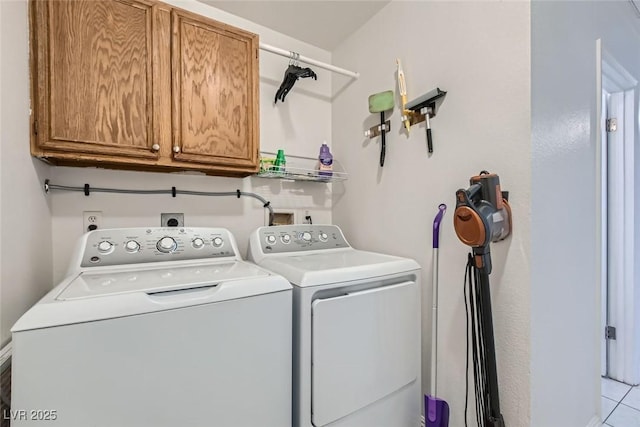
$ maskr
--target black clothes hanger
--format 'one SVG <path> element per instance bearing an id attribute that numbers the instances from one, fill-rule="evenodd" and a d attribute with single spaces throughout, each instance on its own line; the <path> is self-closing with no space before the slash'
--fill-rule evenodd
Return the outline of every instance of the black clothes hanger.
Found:
<path id="1" fill-rule="evenodd" d="M 302 68 L 297 65 L 297 58 L 299 58 L 299 54 L 292 52 L 292 58 L 287 69 L 284 74 L 283 80 L 276 94 L 274 102 L 276 104 L 279 98 L 283 103 L 286 96 L 299 78 L 308 78 L 310 77 L 317 81 L 317 76 L 315 72 L 308 67 Z"/>

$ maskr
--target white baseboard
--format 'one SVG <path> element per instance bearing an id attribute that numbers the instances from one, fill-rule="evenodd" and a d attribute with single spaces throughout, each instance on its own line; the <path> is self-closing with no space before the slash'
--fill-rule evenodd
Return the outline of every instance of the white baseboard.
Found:
<path id="1" fill-rule="evenodd" d="M 586 427 L 598 427 L 602 426 L 602 420 L 601 422 L 599 415 L 598 417 L 597 415 L 593 417 L 587 425 Z"/>

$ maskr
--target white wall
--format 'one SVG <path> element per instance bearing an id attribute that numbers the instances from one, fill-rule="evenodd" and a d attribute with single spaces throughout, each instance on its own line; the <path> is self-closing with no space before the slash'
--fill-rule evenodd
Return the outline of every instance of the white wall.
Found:
<path id="1" fill-rule="evenodd" d="M 250 231 L 264 224 L 263 205 L 252 199 L 219 198 L 154 196 L 96 194 L 86 197 L 80 193 L 59 193 L 51 194 L 53 218 L 54 281 L 58 281 L 64 274 L 74 242 L 82 233 L 82 212 L 88 210 L 103 211 L 103 227 L 123 227 L 160 225 L 160 212 L 184 212 L 186 226 L 220 226 L 228 228 L 235 234 L 244 257 Z M 273 104 L 275 94 L 282 81 L 289 59 L 260 50 L 260 137 L 262 150 L 271 151 L 283 148 L 286 154 L 317 157 L 320 145 L 325 140 L 331 142 L 331 73 L 313 66 L 319 80 L 303 79 L 298 81 L 283 103 Z M 109 171 L 90 168 L 51 168 L 52 182 L 68 185 L 82 185 L 88 182 L 91 186 L 154 189 L 168 189 L 173 186 L 182 189 L 206 191 L 233 191 L 237 189 L 256 192 L 268 199 L 276 209 L 292 209 L 302 214 L 308 210 L 315 222 L 331 222 L 331 195 L 329 185 L 320 183 L 296 183 L 250 177 L 244 179 L 212 177 L 190 174 L 165 174 Z M 263 42 L 331 63 L 331 55 L 326 51 L 296 40 L 204 4 L 189 0 L 171 0 L 169 3 L 259 34 Z"/>
<path id="2" fill-rule="evenodd" d="M 336 95 L 333 106 L 333 138 L 336 158 L 344 163 L 351 177 L 345 182 L 344 194 L 334 198 L 334 222 L 342 227 L 350 241 L 355 247 L 412 257 L 423 266 L 423 330 L 423 389 L 428 393 L 430 336 L 431 272 L 431 231 L 438 204 L 444 202 L 449 206 L 441 232 L 440 273 L 439 394 L 451 404 L 451 426 L 464 426 L 465 318 L 462 289 L 467 249 L 458 240 L 451 225 L 456 189 L 468 186 L 469 177 L 485 169 L 499 174 L 504 189 L 511 192 L 514 232 L 508 240 L 492 246 L 494 270 L 491 276 L 501 401 L 506 424 L 511 427 L 530 425 L 530 277 L 529 264 L 531 160 L 530 149 L 530 5 L 526 2 L 407 2 L 392 2 L 333 52 L 334 62 L 361 72 L 361 78 Z M 437 116 L 433 119 L 434 155 L 428 158 L 424 125 L 412 127 L 409 138 L 400 127 L 398 102 L 391 118 L 392 129 L 387 141 L 387 154 L 384 168 L 378 168 L 379 139 L 365 140 L 362 133 L 379 118 L 368 112 L 367 96 L 385 90 L 396 90 L 395 57 L 403 61 L 410 100 L 438 87 L 449 92 Z"/>
<path id="3" fill-rule="evenodd" d="M 640 72 L 640 25 L 628 2 L 557 2 L 533 1 L 532 6 L 532 148 L 531 335 L 532 343 L 531 366 L 532 387 L 531 398 L 532 426 L 584 426 L 595 418 L 599 402 L 600 339 L 598 270 L 596 176 L 596 108 L 599 98 L 596 88 L 596 39 L 602 38 L 603 46 L 629 71 Z"/>
<path id="4" fill-rule="evenodd" d="M 31 158 L 29 148 L 29 83 L 27 19 L 27 1 L 0 1 L 0 109 L 1 134 L 0 145 L 0 252 L 2 256 L 0 260 L 0 346 L 10 339 L 9 329 L 21 314 L 47 291 L 51 283 L 51 219 L 50 206 L 42 190 L 42 178 L 46 176 L 49 168 L 42 163 Z"/>

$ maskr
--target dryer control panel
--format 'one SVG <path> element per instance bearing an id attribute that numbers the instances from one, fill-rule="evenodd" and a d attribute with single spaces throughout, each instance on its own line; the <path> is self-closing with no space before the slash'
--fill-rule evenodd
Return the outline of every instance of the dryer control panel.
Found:
<path id="1" fill-rule="evenodd" d="M 170 227 L 168 228 L 143 228 L 101 229 L 86 233 L 81 240 L 80 247 L 81 267 L 108 266 L 167 261 L 195 260 L 213 258 L 236 257 L 237 249 L 235 241 L 229 231 L 223 228 L 200 228 Z"/>
<path id="2" fill-rule="evenodd" d="M 321 250 L 350 247 L 345 238 L 340 228 L 334 225 L 288 225 L 264 227 L 259 228 L 251 237 L 252 241 L 250 246 L 254 247 L 258 243 L 263 254 L 276 253 L 286 253 L 315 250 Z"/>

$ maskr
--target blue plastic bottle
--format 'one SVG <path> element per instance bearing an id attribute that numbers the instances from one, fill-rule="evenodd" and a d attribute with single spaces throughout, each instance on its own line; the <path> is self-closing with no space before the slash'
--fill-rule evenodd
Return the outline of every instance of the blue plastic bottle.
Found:
<path id="1" fill-rule="evenodd" d="M 326 143 L 323 143 L 320 148 L 319 157 L 318 170 L 318 174 L 323 177 L 328 177 L 332 176 L 333 162 L 333 157 Z"/>

